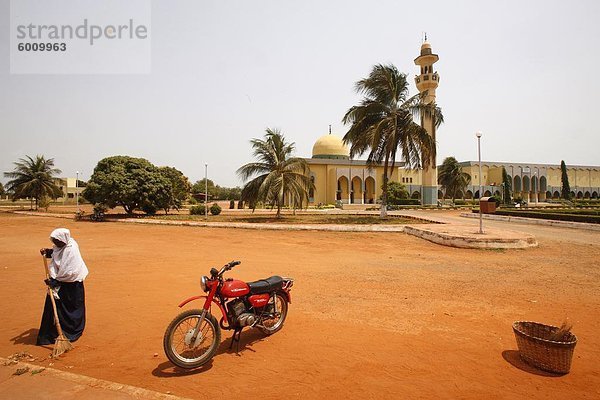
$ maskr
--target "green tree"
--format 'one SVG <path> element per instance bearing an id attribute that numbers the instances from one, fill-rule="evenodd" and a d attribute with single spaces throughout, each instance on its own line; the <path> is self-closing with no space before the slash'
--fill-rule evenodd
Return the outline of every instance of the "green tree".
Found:
<path id="1" fill-rule="evenodd" d="M 405 74 L 399 72 L 394 65 L 375 65 L 368 77 L 358 81 L 355 85 L 356 92 L 364 96 L 361 102 L 347 111 L 341 122 L 351 125 L 343 139 L 346 144 L 350 144 L 350 157 L 368 152 L 367 164 L 371 166 L 383 164 L 384 168 L 381 202 L 381 218 L 386 217 L 388 178 L 394 169 L 398 153 L 407 168 L 427 168 L 434 158 L 436 150 L 435 139 L 422 127 L 414 122 L 414 118 L 432 117 L 436 128 L 443 122 L 443 116 L 440 108 L 433 103 L 425 104 L 426 92 L 412 97 L 408 97 L 409 85 Z"/>
<path id="2" fill-rule="evenodd" d="M 503 166 L 502 173 L 502 177 L 503 183 L 502 181 L 504 205 L 505 204 L 511 204 L 512 202 L 512 183 L 510 178 L 504 167 Z"/>
<path id="3" fill-rule="evenodd" d="M 443 198 L 449 197 L 454 201 L 458 194 L 463 193 L 471 180 L 471 176 L 462 170 L 462 168 L 458 162 L 454 157 L 447 157 L 443 162 L 438 171 L 438 183 L 440 184 L 444 194 Z"/>
<path id="4" fill-rule="evenodd" d="M 14 163 L 15 167 L 13 171 L 4 173 L 4 176 L 11 179 L 7 184 L 6 189 L 11 192 L 11 197 L 13 201 L 21 198 L 31 198 L 35 199 L 35 209 L 38 210 L 38 203 L 41 198 L 46 196 L 54 199 L 61 196 L 62 192 L 58 186 L 54 183 L 54 176 L 62 172 L 58 169 L 54 168 L 54 159 L 47 159 L 43 156 L 37 154 L 34 158 L 27 156 Z"/>
<path id="5" fill-rule="evenodd" d="M 387 193 L 388 191 L 388 204 L 394 205 L 398 205 L 401 203 L 401 199 L 409 199 L 409 194 L 405 187 L 402 183 L 396 182 L 390 181 L 392 182 L 388 182 Z"/>
<path id="6" fill-rule="evenodd" d="M 172 192 L 172 184 L 168 178 L 161 173 L 160 169 L 145 159 L 126 156 L 114 156 L 102 159 L 98 163 L 82 194 L 85 199 L 94 204 L 101 204 L 111 208 L 122 206 L 128 214 L 133 214 L 135 210 L 141 210 L 148 214 L 154 214 L 159 209 L 164 209 L 168 207 L 173 197 Z"/>
<path id="7" fill-rule="evenodd" d="M 561 190 L 561 197 L 566 200 L 571 200 L 571 191 L 569 181 L 566 164 L 565 164 L 564 160 L 561 160 L 561 181 L 562 185 Z"/>
<path id="8" fill-rule="evenodd" d="M 284 205 L 284 200 L 287 200 L 289 205 L 295 209 L 302 208 L 304 204 L 308 204 L 308 191 L 315 188 L 310 178 L 308 164 L 304 159 L 291 156 L 294 150 L 295 143 L 287 143 L 282 133 L 278 130 L 266 129 L 265 139 L 251 139 L 253 154 L 257 161 L 243 165 L 236 171 L 243 181 L 253 178 L 242 188 L 241 199 L 250 203 L 254 209 L 259 201 L 277 208 L 277 218 L 281 217 L 281 209 Z"/>
<path id="9" fill-rule="evenodd" d="M 209 195 L 214 197 L 215 193 L 215 186 L 214 182 L 210 179 L 206 180 L 205 178 L 202 179 L 197 181 L 192 185 L 192 189 L 191 190 L 193 194 L 204 194 L 206 190 L 206 181 L 208 181 L 208 193 Z"/>
<path id="10" fill-rule="evenodd" d="M 169 201 L 166 205 L 166 207 L 162 207 L 167 214 L 170 209 L 179 210 L 183 203 L 189 198 L 192 186 L 186 176 L 184 176 L 182 172 L 173 167 L 160 167 L 159 170 L 171 183 L 171 197 Z"/>

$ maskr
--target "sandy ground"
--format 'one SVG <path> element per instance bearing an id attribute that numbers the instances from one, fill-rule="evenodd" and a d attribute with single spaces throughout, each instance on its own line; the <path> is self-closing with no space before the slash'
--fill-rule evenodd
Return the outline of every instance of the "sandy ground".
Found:
<path id="1" fill-rule="evenodd" d="M 553 228 L 539 237 L 540 247 L 527 250 L 494 251 L 447 248 L 400 233 L 283 232 L 79 222 L 61 219 L 0 214 L 0 287 L 2 310 L 0 329 L 0 357 L 25 350 L 37 357 L 48 357 L 50 349 L 34 345 L 44 300 L 43 269 L 38 249 L 49 245 L 48 233 L 58 225 L 70 228 L 91 271 L 86 286 L 88 325 L 76 348 L 52 366 L 67 371 L 199 399 L 219 397 L 260 399 L 297 398 L 501 398 L 596 399 L 600 397 L 600 337 L 597 332 L 600 316 L 600 233 Z M 291 309 L 283 331 L 267 338 L 253 331 L 243 331 L 240 354 L 228 351 L 230 333 L 224 332 L 222 346 L 212 362 L 200 370 L 177 370 L 167 360 L 162 349 L 163 330 L 179 311 L 177 304 L 183 299 L 199 293 L 199 276 L 234 258 L 244 262 L 229 275 L 248 281 L 276 274 L 295 277 Z M 517 319 L 559 324 L 568 316 L 579 339 L 570 375 L 554 377 L 520 363 L 511 324 Z"/>

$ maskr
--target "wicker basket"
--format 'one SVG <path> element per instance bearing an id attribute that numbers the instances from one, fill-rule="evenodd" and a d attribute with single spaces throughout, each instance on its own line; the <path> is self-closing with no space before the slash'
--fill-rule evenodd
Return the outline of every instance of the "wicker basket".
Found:
<path id="1" fill-rule="evenodd" d="M 521 358 L 529 364 L 542 370 L 561 374 L 565 374 L 570 371 L 571 363 L 574 350 L 577 340 L 576 336 L 569 332 L 565 333 L 561 341 L 556 341 L 550 340 L 552 334 L 558 331 L 558 327 L 527 321 L 518 321 L 513 324 L 513 328 Z"/>

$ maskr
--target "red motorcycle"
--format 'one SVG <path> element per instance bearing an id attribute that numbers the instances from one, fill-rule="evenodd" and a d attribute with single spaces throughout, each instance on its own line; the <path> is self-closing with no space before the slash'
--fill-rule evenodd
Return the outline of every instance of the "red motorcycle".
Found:
<path id="1" fill-rule="evenodd" d="M 211 268 L 210 277 L 204 276 L 200 280 L 201 289 L 208 294 L 191 297 L 179 304 L 179 308 L 194 300 L 205 298 L 203 309 L 193 309 L 182 312 L 170 323 L 165 333 L 163 344 L 166 355 L 172 363 L 182 368 L 196 368 L 210 361 L 219 347 L 221 336 L 221 329 L 234 331 L 230 348 L 235 342 L 239 346 L 240 333 L 244 327 L 255 327 L 267 335 L 271 335 L 282 328 L 288 312 L 288 304 L 292 302 L 290 292 L 294 279 L 275 276 L 249 283 L 229 278 L 223 280 L 223 274 L 242 262 L 233 260 L 218 270 Z M 211 306 L 214 302 L 220 309 L 222 316 L 219 322 L 211 313 Z"/>

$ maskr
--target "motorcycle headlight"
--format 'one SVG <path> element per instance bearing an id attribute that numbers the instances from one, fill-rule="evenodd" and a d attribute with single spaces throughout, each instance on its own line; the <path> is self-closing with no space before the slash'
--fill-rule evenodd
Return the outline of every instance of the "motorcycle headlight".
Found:
<path id="1" fill-rule="evenodd" d="M 207 282 L 208 278 L 206 276 L 202 276 L 200 284 L 203 291 L 205 292 L 209 291 L 207 289 Z"/>

